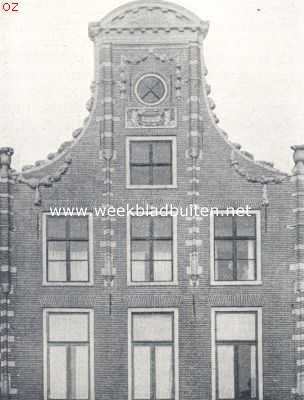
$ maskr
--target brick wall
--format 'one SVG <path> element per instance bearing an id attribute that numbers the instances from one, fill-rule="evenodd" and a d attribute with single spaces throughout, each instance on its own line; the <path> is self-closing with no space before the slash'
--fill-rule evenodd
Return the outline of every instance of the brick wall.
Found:
<path id="1" fill-rule="evenodd" d="M 193 28 L 194 21 L 185 22 L 191 29 L 176 28 L 169 16 L 167 30 L 137 32 L 108 30 L 96 33 L 94 39 L 96 55 L 95 90 L 93 94 L 93 105 L 89 119 L 73 144 L 46 164 L 23 173 L 14 187 L 14 220 L 12 264 L 17 268 L 17 285 L 15 293 L 15 316 L 12 324 L 15 334 L 14 358 L 16 366 L 13 385 L 17 387 L 20 400 L 43 400 L 43 309 L 53 307 L 93 308 L 95 315 L 95 391 L 97 400 L 128 399 L 128 383 L 128 307 L 175 307 L 179 309 L 179 351 L 180 399 L 203 400 L 211 399 L 211 308 L 225 306 L 257 306 L 263 308 L 263 343 L 264 399 L 291 400 L 291 391 L 295 386 L 295 368 L 293 336 L 294 320 L 292 305 L 295 300 L 294 287 L 295 273 L 289 271 L 289 265 L 294 259 L 295 232 L 286 228 L 294 221 L 295 200 L 291 195 L 296 186 L 286 178 L 282 183 L 275 183 L 270 177 L 283 177 L 277 171 L 254 162 L 242 154 L 229 140 L 216 122 L 205 76 L 205 66 L 201 64 L 202 39 L 206 33 Z M 103 273 L 105 248 L 99 245 L 105 239 L 105 219 L 94 216 L 94 285 L 90 287 L 47 287 L 42 285 L 42 213 L 61 203 L 86 206 L 101 205 L 108 189 L 112 193 L 111 202 L 117 205 L 144 203 L 156 204 L 160 202 L 187 205 L 194 201 L 200 205 L 222 207 L 244 205 L 261 210 L 262 256 L 262 286 L 210 286 L 210 220 L 206 217 L 195 221 L 199 242 L 197 248 L 201 270 L 198 287 L 190 287 L 187 271 L 192 247 L 187 244 L 190 239 L 194 221 L 179 217 L 177 228 L 178 252 L 178 287 L 156 286 L 127 287 L 126 233 L 126 218 L 117 218 L 112 222 L 115 266 L 117 271 L 113 287 L 105 287 Z M 177 189 L 126 189 L 126 137 L 135 135 L 146 136 L 177 136 Z M 126 128 L 126 109 L 143 107 L 136 100 L 132 91 L 134 83 L 140 75 L 153 72 L 161 74 L 173 87 L 171 95 L 159 108 L 170 107 L 177 109 L 176 128 Z M 111 162 L 111 184 L 109 189 L 105 176 L 106 161 L 100 155 L 100 129 L 106 127 L 112 129 L 114 158 Z M 199 134 L 199 156 L 196 161 L 197 192 L 193 198 L 193 161 L 189 155 L 190 141 L 194 121 Z M 190 83 L 193 76 L 193 64 L 201 71 L 190 91 Z M 58 177 L 49 185 L 43 185 L 42 177 Z M 105 29 L 115 27 L 116 22 L 104 20 Z M 102 122 L 110 112 L 112 123 L 105 126 Z M 264 206 L 266 188 L 269 205 Z M 255 140 L 264 141 L 257 131 Z M 113 304 L 109 309 L 109 293 Z M 67 156 L 71 157 L 72 162 L 65 162 Z M 237 172 L 236 164 L 245 176 Z"/>

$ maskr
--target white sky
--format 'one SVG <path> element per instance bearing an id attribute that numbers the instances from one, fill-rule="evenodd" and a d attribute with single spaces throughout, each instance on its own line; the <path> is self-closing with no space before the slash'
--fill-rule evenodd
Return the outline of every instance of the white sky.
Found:
<path id="1" fill-rule="evenodd" d="M 220 126 L 228 133 L 231 140 L 241 143 L 244 149 L 253 153 L 256 159 L 274 161 L 276 166 L 286 171 L 292 168 L 292 153 L 289 145 L 304 143 L 304 57 L 303 53 L 304 33 L 304 0 L 177 0 L 176 2 L 194 12 L 203 19 L 210 20 L 210 30 L 205 43 L 205 59 L 209 71 L 208 80 L 212 88 L 212 95 L 217 105 L 216 112 L 220 120 Z M 119 0 L 92 0 L 88 1 L 72 0 L 20 0 L 18 13 L 0 13 L 0 146 L 12 146 L 15 150 L 14 163 L 15 169 L 45 158 L 48 153 L 56 151 L 61 143 L 71 139 L 72 131 L 82 125 L 82 120 L 88 115 L 84 105 L 90 96 L 89 86 L 93 78 L 93 46 L 87 35 L 88 22 L 98 20 L 114 8 L 126 2 Z"/>

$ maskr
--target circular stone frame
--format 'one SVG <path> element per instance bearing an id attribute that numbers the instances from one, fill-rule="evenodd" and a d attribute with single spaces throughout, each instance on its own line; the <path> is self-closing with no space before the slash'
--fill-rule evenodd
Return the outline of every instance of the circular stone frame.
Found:
<path id="1" fill-rule="evenodd" d="M 158 105 L 162 102 L 164 101 L 167 96 L 168 92 L 168 89 L 167 84 L 164 78 L 157 74 L 151 73 L 147 73 L 149 74 L 145 74 L 138 79 L 135 85 L 135 89 L 134 89 L 136 97 L 141 103 L 147 106 L 154 106 Z M 161 83 L 164 89 L 164 93 L 161 98 L 157 101 L 155 102 L 146 102 L 142 99 L 138 90 L 139 84 L 145 79 L 150 77 L 152 77 L 158 79 Z"/>

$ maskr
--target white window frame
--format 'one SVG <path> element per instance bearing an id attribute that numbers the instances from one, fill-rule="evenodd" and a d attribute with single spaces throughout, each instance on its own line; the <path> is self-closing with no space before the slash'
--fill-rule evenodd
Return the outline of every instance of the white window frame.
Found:
<path id="1" fill-rule="evenodd" d="M 174 364 L 174 377 L 175 375 L 174 386 L 175 400 L 179 400 L 179 347 L 178 324 L 179 310 L 176 308 L 129 308 L 128 311 L 128 400 L 132 400 L 132 363 L 132 314 L 135 313 L 173 313 L 174 317 L 174 357 L 175 355 Z"/>
<path id="2" fill-rule="evenodd" d="M 157 281 L 149 282 L 132 282 L 131 277 L 131 271 L 132 267 L 131 258 L 131 218 L 130 214 L 127 214 L 127 247 L 126 245 L 127 253 L 127 285 L 130 286 L 174 286 L 178 285 L 178 274 L 177 251 L 177 215 L 167 215 L 172 217 L 172 235 L 173 233 L 172 239 L 173 243 L 172 247 L 173 265 L 173 280 L 168 282 L 161 282 Z M 154 211 L 147 213 L 142 216 L 156 215 Z"/>
<path id="3" fill-rule="evenodd" d="M 233 211 L 222 210 L 218 210 L 216 213 L 212 212 L 210 214 L 210 284 L 213 286 L 233 286 L 256 285 L 262 285 L 262 277 L 261 254 L 261 214 L 259 210 L 250 210 L 250 215 L 256 215 L 256 280 L 230 281 L 223 281 L 215 280 L 215 267 L 214 250 L 215 246 L 214 235 L 214 216 L 223 215 L 233 215 Z"/>
<path id="4" fill-rule="evenodd" d="M 48 325 L 47 323 L 48 315 L 54 313 L 56 314 L 61 313 L 69 314 L 78 313 L 87 313 L 89 317 L 89 335 L 90 363 L 89 368 L 90 374 L 89 378 L 90 384 L 90 400 L 95 400 L 95 392 L 94 359 L 94 310 L 90 309 L 78 308 L 44 308 L 43 311 L 43 378 L 44 400 L 48 400 Z"/>
<path id="5" fill-rule="evenodd" d="M 216 313 L 219 312 L 241 312 L 256 312 L 257 318 L 256 317 L 257 330 L 256 328 L 257 335 L 256 339 L 257 343 L 257 351 L 258 359 L 257 363 L 258 367 L 258 386 L 257 391 L 259 400 L 263 400 L 263 337 L 262 314 L 262 307 L 216 307 L 211 309 L 211 369 L 212 391 L 212 400 L 216 400 L 217 378 L 216 350 Z"/>
<path id="6" fill-rule="evenodd" d="M 49 212 L 42 213 L 42 244 L 43 250 L 42 248 L 43 258 L 43 286 L 92 286 L 94 283 L 94 269 L 93 236 L 93 212 L 87 213 L 88 219 L 88 233 L 89 255 L 88 259 L 89 263 L 89 278 L 88 282 L 52 282 L 47 280 L 47 215 L 53 215 Z M 54 217 L 65 216 L 63 212 L 59 215 L 54 215 Z M 74 213 L 70 216 L 77 216 L 77 213 Z"/>
<path id="7" fill-rule="evenodd" d="M 127 181 L 126 185 L 127 189 L 164 189 L 177 188 L 177 171 L 176 158 L 177 154 L 176 141 L 176 136 L 128 136 L 126 139 L 126 161 Z M 172 145 L 172 185 L 135 185 L 131 184 L 130 167 L 130 146 L 131 142 L 135 142 L 136 141 L 140 142 L 145 141 L 171 141 Z"/>

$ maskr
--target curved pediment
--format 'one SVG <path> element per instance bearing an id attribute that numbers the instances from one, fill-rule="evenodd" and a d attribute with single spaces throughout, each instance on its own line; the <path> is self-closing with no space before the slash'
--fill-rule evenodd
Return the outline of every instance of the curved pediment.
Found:
<path id="1" fill-rule="evenodd" d="M 112 29 L 163 28 L 200 28 L 207 31 L 208 29 L 208 22 L 203 21 L 195 15 L 182 7 L 175 4 L 159 0 L 141 1 L 142 0 L 128 3 L 116 9 L 103 18 L 100 22 L 92 23 L 90 28 L 108 29 Z"/>

